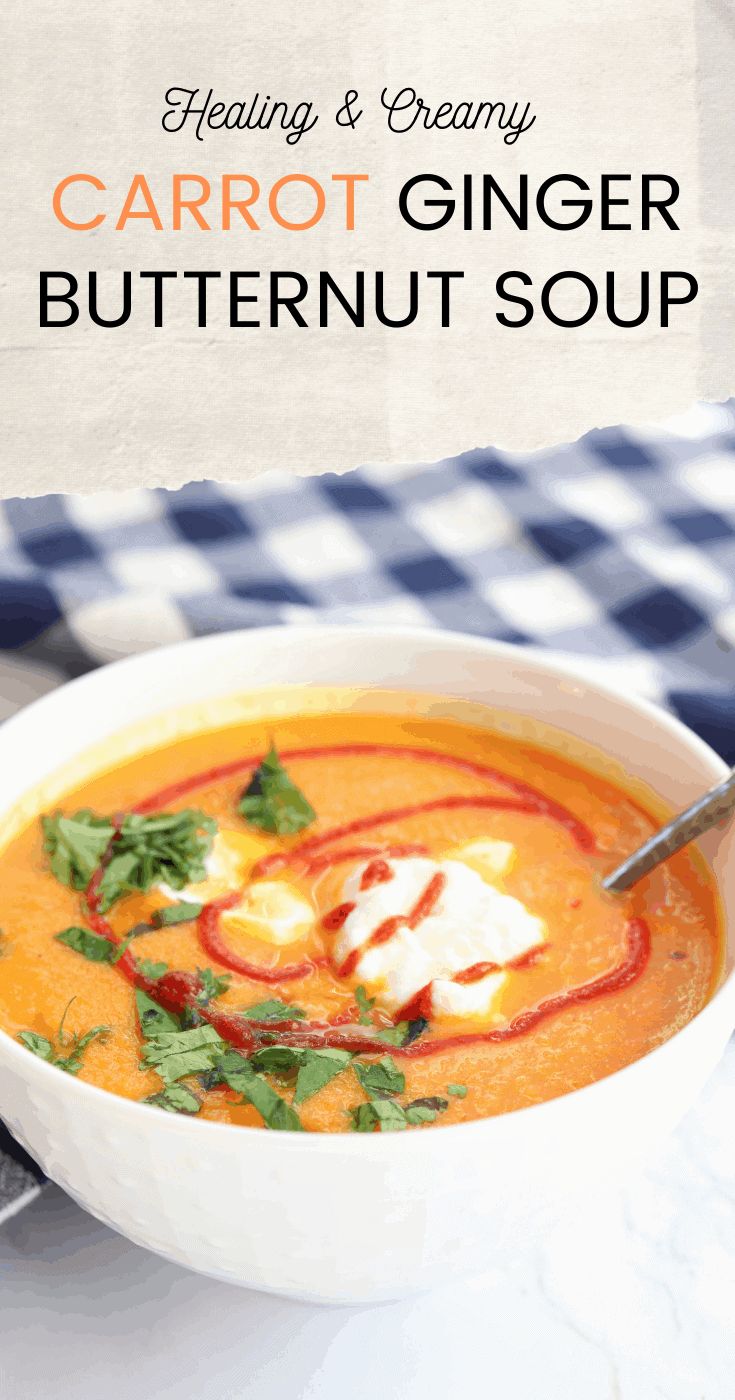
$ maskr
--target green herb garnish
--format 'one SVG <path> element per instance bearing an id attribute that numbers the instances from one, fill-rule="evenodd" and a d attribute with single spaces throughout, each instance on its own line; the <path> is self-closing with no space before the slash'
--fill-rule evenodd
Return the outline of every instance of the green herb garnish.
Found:
<path id="1" fill-rule="evenodd" d="M 408 1046 L 421 1036 L 429 1027 L 429 1021 L 424 1017 L 417 1017 L 408 1022 L 408 1026 L 403 1044 Z"/>
<path id="2" fill-rule="evenodd" d="M 354 1132 L 372 1132 L 378 1129 L 382 1132 L 404 1130 L 408 1126 L 405 1113 L 401 1106 L 392 1100 L 372 1100 L 354 1107 L 350 1112 Z"/>
<path id="3" fill-rule="evenodd" d="M 186 1076 L 200 1073 L 213 1069 L 224 1045 L 216 1030 L 207 1025 L 184 1031 L 158 1032 L 149 1035 L 143 1048 L 143 1068 L 155 1068 L 166 1086 Z"/>
<path id="4" fill-rule="evenodd" d="M 281 1075 L 285 1075 L 298 1068 L 302 1065 L 307 1052 L 304 1047 L 296 1047 L 274 1044 L 261 1047 L 253 1053 L 249 1062 L 257 1072 Z"/>
<path id="5" fill-rule="evenodd" d="M 157 962 L 142 958 L 136 960 L 137 969 L 141 975 L 151 980 L 159 980 L 168 970 L 168 965 L 164 962 Z"/>
<path id="6" fill-rule="evenodd" d="M 345 1069 L 352 1059 L 350 1052 L 337 1049 L 324 1049 L 322 1050 L 307 1050 L 305 1059 L 298 1072 L 293 1102 L 298 1105 L 311 1097 Z"/>
<path id="7" fill-rule="evenodd" d="M 405 1075 L 398 1068 L 392 1057 L 388 1055 L 376 1062 L 368 1063 L 354 1062 L 354 1070 L 364 1091 L 370 1098 L 383 1099 L 401 1094 L 405 1088 Z"/>
<path id="8" fill-rule="evenodd" d="M 131 931 L 120 943 L 116 943 L 82 926 L 71 926 L 54 936 L 56 940 L 74 950 L 91 962 L 114 964 L 120 960 L 137 934 L 136 930 Z"/>
<path id="9" fill-rule="evenodd" d="M 289 835 L 297 833 L 315 820 L 316 813 L 302 792 L 297 788 L 282 765 L 275 747 L 273 744 L 269 752 L 252 774 L 251 780 L 240 799 L 238 810 L 248 823 L 264 831 L 280 835 Z"/>
<path id="10" fill-rule="evenodd" d="M 180 1029 L 188 1030 L 203 1024 L 203 1019 L 196 1007 L 190 1004 L 186 1004 L 182 1009 L 180 1013 Z"/>
<path id="11" fill-rule="evenodd" d="M 230 1088 L 242 1095 L 244 1101 L 250 1103 L 260 1114 L 267 1128 L 274 1130 L 304 1131 L 297 1112 L 255 1071 L 249 1061 L 235 1051 L 230 1050 L 219 1059 L 217 1066 L 223 1078 Z"/>
<path id="12" fill-rule="evenodd" d="M 419 1124 L 435 1121 L 437 1114 L 446 1111 L 449 1105 L 447 1099 L 436 1096 L 428 1096 L 423 1098 L 419 1098 L 406 1105 L 405 1109 L 407 1121 L 411 1124 Z"/>
<path id="13" fill-rule="evenodd" d="M 145 816 L 131 813 L 124 818 L 99 886 L 100 908 L 103 912 L 122 896 L 133 891 L 147 891 L 154 884 L 165 883 L 177 889 L 204 879 L 206 875 L 205 858 L 210 849 L 216 824 L 199 810 L 186 809 L 176 813 Z"/>
<path id="14" fill-rule="evenodd" d="M 104 913 L 120 897 L 132 891 L 147 891 L 154 884 L 164 882 L 177 889 L 204 879 L 206 873 L 204 861 L 211 845 L 215 823 L 200 811 L 187 809 L 179 812 L 144 815 L 134 813 L 126 815 L 118 827 L 108 819 L 83 809 L 69 818 L 60 813 L 42 818 L 45 850 L 49 853 L 52 872 L 63 883 L 75 889 L 85 889 L 109 848 L 109 854 L 98 889 L 99 908 Z"/>
<path id="15" fill-rule="evenodd" d="M 115 833 L 115 825 L 107 818 L 97 816 L 89 809 L 81 809 L 71 817 L 59 813 L 41 818 L 44 840 L 44 847 L 49 856 L 50 867 L 54 875 L 61 883 L 77 890 L 84 890 L 101 861 Z"/>
<path id="16" fill-rule="evenodd" d="M 117 951 L 117 946 L 107 939 L 82 926 L 71 926 L 55 935 L 56 940 L 80 954 L 90 961 L 100 963 L 111 963 L 114 955 Z"/>
<path id="17" fill-rule="evenodd" d="M 451 1083 L 446 1086 L 448 1095 L 460 1098 L 465 1098 L 468 1091 L 466 1085 L 457 1083 Z"/>
<path id="18" fill-rule="evenodd" d="M 361 985 L 355 988 L 354 996 L 359 1015 L 359 1024 L 366 1025 L 372 1024 L 372 1017 L 370 1013 L 375 1004 L 376 998 L 368 998 L 365 987 Z"/>
<path id="19" fill-rule="evenodd" d="M 116 964 L 123 956 L 136 936 L 135 932 L 131 931 L 120 943 L 114 946 L 112 956 L 110 960 L 112 964 Z"/>
<path id="20" fill-rule="evenodd" d="M 408 1022 L 401 1022 L 394 1026 L 384 1028 L 376 1033 L 376 1039 L 386 1044 L 398 1047 L 403 1046 L 408 1029 Z"/>
<path id="21" fill-rule="evenodd" d="M 93 1040 L 109 1033 L 109 1027 L 100 1025 L 81 1035 L 75 1033 L 70 1036 L 63 1028 L 69 1008 L 75 998 L 72 997 L 62 1016 L 54 1043 L 32 1031 L 24 1031 L 19 1034 L 18 1038 L 28 1050 L 68 1074 L 76 1075 L 82 1066 L 84 1054 L 88 1046 Z"/>
<path id="22" fill-rule="evenodd" d="M 409 1045 L 428 1029 L 429 1022 L 424 1017 L 418 1017 L 410 1021 L 403 1021 L 394 1026 L 382 1029 L 377 1034 L 377 1038 L 387 1044 L 399 1047 Z"/>
<path id="23" fill-rule="evenodd" d="M 416 1099 L 404 1107 L 392 1099 L 374 1099 L 350 1109 L 353 1131 L 362 1132 L 403 1130 L 411 1126 L 418 1126 L 435 1121 L 438 1113 L 444 1111 L 448 1106 L 447 1100 L 439 1098 Z"/>
<path id="24" fill-rule="evenodd" d="M 136 1005 L 142 1035 L 146 1039 L 151 1039 L 165 1033 L 173 1034 L 181 1029 L 179 1020 L 174 1014 L 167 1011 L 147 995 L 143 990 L 138 988 L 135 992 Z"/>
<path id="25" fill-rule="evenodd" d="M 311 1048 L 274 1045 L 260 1048 L 251 1058 L 250 1062 L 256 1072 L 287 1075 L 297 1069 L 296 1085 L 293 1103 L 299 1104 L 310 1098 L 346 1068 L 353 1058 L 351 1052 L 329 1048 L 316 1050 Z"/>
<path id="26" fill-rule="evenodd" d="M 30 1031 L 23 1031 L 18 1034 L 18 1039 L 26 1048 L 39 1057 L 45 1060 L 51 1060 L 54 1052 L 52 1043 L 47 1039 L 37 1033 Z"/>
<path id="27" fill-rule="evenodd" d="M 215 975 L 210 968 L 196 969 L 202 985 L 195 999 L 204 1007 L 212 1000 L 220 996 L 229 987 L 231 980 L 231 974 L 227 973 L 219 975 Z"/>
<path id="28" fill-rule="evenodd" d="M 247 1019 L 262 1021 L 298 1020 L 306 1019 L 306 1011 L 295 1005 L 286 1003 L 278 998 L 263 1000 L 242 1010 L 238 1013 Z"/>
<path id="29" fill-rule="evenodd" d="M 196 1114 L 201 1108 L 201 1102 L 193 1092 L 182 1084 L 171 1084 L 158 1093 L 149 1096 L 142 1101 L 147 1104 L 156 1106 L 169 1112 Z"/>
<path id="30" fill-rule="evenodd" d="M 155 911 L 151 918 L 151 924 L 153 928 L 159 928 L 173 926 L 178 924 L 195 920 L 199 915 L 203 907 L 201 903 L 193 901 L 181 901 L 161 908 Z"/>
<path id="31" fill-rule="evenodd" d="M 207 1071 L 197 1076 L 198 1083 L 205 1092 L 209 1092 L 220 1085 L 222 1082 L 220 1071 L 216 1068 L 210 1071 Z"/>

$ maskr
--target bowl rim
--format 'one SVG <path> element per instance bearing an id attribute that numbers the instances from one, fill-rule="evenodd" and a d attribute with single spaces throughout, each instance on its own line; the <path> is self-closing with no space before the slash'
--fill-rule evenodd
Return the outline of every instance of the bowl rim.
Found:
<path id="1" fill-rule="evenodd" d="M 173 658 L 184 650 L 215 650 L 254 636 L 268 641 L 287 637 L 293 630 L 318 640 L 326 636 L 363 641 L 368 635 L 374 644 L 398 638 L 407 643 L 435 644 L 483 657 L 526 661 L 553 679 L 573 681 L 655 723 L 711 768 L 713 783 L 730 771 L 726 762 L 701 737 L 661 705 L 638 695 L 625 694 L 615 685 L 592 676 L 585 668 L 585 657 L 561 659 L 543 649 L 426 625 L 421 626 L 314 623 L 310 621 L 226 630 L 183 639 L 105 663 L 66 682 L 23 707 L 0 726 L 0 754 L 10 735 L 34 725 L 53 708 L 61 694 L 107 684 L 107 676 L 131 675 L 154 662 Z M 369 1141 L 371 1152 L 380 1155 L 419 1151 L 419 1141 L 426 1147 L 425 1134 L 409 1133 L 358 1134 L 347 1130 L 321 1133 L 295 1132 L 270 1133 L 261 1128 L 207 1120 L 198 1123 L 196 1116 L 162 1112 L 154 1106 L 116 1094 L 97 1085 L 64 1074 L 31 1053 L 0 1026 L 0 1054 L 19 1069 L 22 1078 L 37 1078 L 72 1099 L 110 1105 L 110 1111 L 143 1124 L 158 1124 L 160 1132 L 227 1135 L 249 1150 L 269 1150 L 275 1136 L 279 1151 L 344 1152 L 364 1154 Z M 731 1018 L 735 1026 L 735 965 L 701 1009 L 671 1036 L 639 1058 L 601 1078 L 547 1100 L 494 1115 L 451 1124 L 432 1124 L 431 1140 L 445 1144 L 457 1134 L 511 1132 L 520 1124 L 574 1110 L 580 1102 L 614 1091 L 624 1078 L 631 1079 L 642 1066 L 665 1058 L 673 1046 L 693 1037 L 698 1023 L 711 1017 L 726 1003 L 731 1003 Z"/>

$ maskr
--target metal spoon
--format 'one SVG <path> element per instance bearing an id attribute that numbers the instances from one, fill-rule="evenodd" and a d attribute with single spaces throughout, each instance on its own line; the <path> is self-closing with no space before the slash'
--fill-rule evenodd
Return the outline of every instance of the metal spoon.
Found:
<path id="1" fill-rule="evenodd" d="M 708 792 L 651 837 L 636 851 L 603 880 L 603 888 L 609 892 L 620 893 L 628 890 L 655 867 L 666 860 L 685 845 L 699 837 L 731 814 L 735 808 L 735 768 L 728 777 L 719 785 Z"/>

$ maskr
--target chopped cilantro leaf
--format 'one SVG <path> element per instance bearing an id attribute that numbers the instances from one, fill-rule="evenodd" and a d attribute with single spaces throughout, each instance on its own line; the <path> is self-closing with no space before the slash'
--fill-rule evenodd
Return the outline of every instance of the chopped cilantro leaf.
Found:
<path id="1" fill-rule="evenodd" d="M 403 1044 L 408 1045 L 414 1041 L 428 1029 L 429 1023 L 427 1019 L 423 1017 L 417 1017 L 408 1022 L 408 1026 Z"/>
<path id="2" fill-rule="evenodd" d="M 399 1047 L 411 1044 L 415 1040 L 428 1029 L 429 1022 L 424 1017 L 418 1017 L 410 1021 L 402 1021 L 395 1025 L 379 1031 L 378 1038 L 387 1044 Z"/>
<path id="3" fill-rule="evenodd" d="M 152 927 L 159 928 L 173 926 L 185 922 L 192 921 L 198 917 L 203 907 L 201 903 L 193 901 L 181 901 L 161 908 L 155 911 L 151 918 Z"/>
<path id="4" fill-rule="evenodd" d="M 388 1055 L 376 1062 L 370 1063 L 354 1062 L 355 1072 L 364 1091 L 370 1098 L 383 1099 L 395 1096 L 403 1092 L 405 1088 L 405 1075 L 398 1068 L 392 1057 Z"/>
<path id="5" fill-rule="evenodd" d="M 229 1050 L 219 1060 L 217 1066 L 229 1087 L 243 1096 L 243 1100 L 251 1104 L 260 1114 L 267 1128 L 274 1130 L 304 1131 L 297 1112 L 255 1071 L 249 1061 L 235 1051 Z"/>
<path id="6" fill-rule="evenodd" d="M 56 940 L 79 953 L 90 961 L 111 963 L 118 948 L 110 941 L 86 928 L 78 926 L 70 926 L 55 936 Z"/>
<path id="7" fill-rule="evenodd" d="M 408 1022 L 404 1021 L 393 1026 L 387 1027 L 377 1032 L 376 1038 L 386 1044 L 398 1047 L 403 1046 L 406 1042 L 406 1038 L 408 1034 L 409 1026 Z"/>
<path id="8" fill-rule="evenodd" d="M 447 1099 L 437 1096 L 428 1096 L 422 1098 L 418 1098 L 407 1105 L 405 1109 L 407 1122 L 412 1125 L 417 1125 L 434 1122 L 438 1113 L 446 1111 L 449 1105 Z"/>
<path id="9" fill-rule="evenodd" d="M 217 1087 L 223 1082 L 219 1070 L 217 1068 L 205 1072 L 197 1076 L 199 1084 L 204 1091 L 208 1092 Z"/>
<path id="10" fill-rule="evenodd" d="M 200 1101 L 192 1091 L 180 1084 L 171 1084 L 158 1093 L 149 1096 L 142 1101 L 170 1112 L 193 1114 L 197 1113 L 201 1107 Z"/>
<path id="11" fill-rule="evenodd" d="M 94 1039 L 106 1035 L 109 1031 L 109 1027 L 100 1025 L 81 1035 L 75 1033 L 70 1036 L 64 1030 L 64 1024 L 68 1010 L 74 998 L 72 997 L 65 1010 L 57 1031 L 55 1043 L 51 1043 L 48 1039 L 28 1030 L 19 1033 L 18 1039 L 33 1053 L 65 1072 L 76 1076 L 81 1068 L 85 1051 Z"/>
<path id="12" fill-rule="evenodd" d="M 315 1094 L 346 1068 L 353 1058 L 351 1052 L 333 1048 L 315 1049 L 303 1047 L 280 1046 L 276 1044 L 260 1048 L 251 1058 L 250 1064 L 257 1072 L 286 1075 L 297 1069 L 296 1087 L 293 1102 L 298 1105 Z"/>
<path id="13" fill-rule="evenodd" d="M 120 943 L 115 946 L 110 960 L 112 964 L 116 964 L 124 955 L 136 935 L 132 930 Z"/>
<path id="14" fill-rule="evenodd" d="M 166 1085 L 186 1076 L 201 1073 L 213 1068 L 223 1046 L 223 1042 L 214 1028 L 207 1025 L 184 1031 L 168 1032 L 156 1032 L 149 1036 L 143 1048 L 144 1068 L 154 1068 Z"/>
<path id="15" fill-rule="evenodd" d="M 67 946 L 93 962 L 115 964 L 122 958 L 136 934 L 136 930 L 132 930 L 120 943 L 115 943 L 83 926 L 71 926 L 55 936 L 56 940 Z"/>
<path id="16" fill-rule="evenodd" d="M 424 1096 L 416 1099 L 406 1106 L 408 1110 L 415 1108 L 421 1108 L 433 1112 L 434 1114 L 446 1111 L 449 1105 L 447 1099 L 439 1096 Z"/>
<path id="17" fill-rule="evenodd" d="M 231 980 L 231 974 L 227 973 L 219 975 L 215 975 L 210 968 L 196 969 L 202 985 L 196 999 L 202 1006 L 206 1006 L 210 1001 L 220 996 L 229 987 Z"/>
<path id="18" fill-rule="evenodd" d="M 368 998 L 364 986 L 360 985 L 355 988 L 354 996 L 359 1014 L 359 1023 L 363 1025 L 370 1025 L 372 1021 L 371 1011 L 375 1004 L 376 998 Z"/>
<path id="19" fill-rule="evenodd" d="M 361 1132 L 401 1130 L 413 1126 L 434 1122 L 439 1112 L 443 1112 L 448 1106 L 447 1100 L 436 1097 L 429 1097 L 415 1100 L 404 1107 L 392 1099 L 372 1099 L 351 1109 L 350 1114 L 354 1131 Z"/>
<path id="20" fill-rule="evenodd" d="M 293 835 L 310 824 L 316 819 L 316 813 L 302 792 L 297 788 L 282 765 L 275 747 L 273 744 L 269 752 L 252 774 L 251 780 L 240 799 L 238 810 L 248 823 L 264 831 L 280 835 Z"/>
<path id="21" fill-rule="evenodd" d="M 30 1031 L 24 1031 L 19 1033 L 18 1038 L 24 1046 L 37 1056 L 45 1060 L 52 1060 L 53 1052 L 53 1047 L 50 1041 L 34 1032 Z"/>
<path id="22" fill-rule="evenodd" d="M 378 1130 L 382 1132 L 404 1130 L 407 1126 L 406 1115 L 400 1105 L 391 1100 L 371 1100 L 357 1106 L 351 1110 L 351 1115 L 353 1131 L 360 1132 L 372 1132 Z"/>
<path id="23" fill-rule="evenodd" d="M 146 891 L 157 883 L 165 883 L 177 889 L 204 879 L 206 874 L 204 860 L 211 846 L 215 822 L 196 809 L 186 809 L 172 814 L 163 813 L 147 816 L 134 813 L 125 816 L 113 845 L 111 858 L 107 864 L 99 887 L 100 907 L 103 912 L 123 895 L 133 891 Z"/>
<path id="24" fill-rule="evenodd" d="M 115 826 L 108 818 L 97 816 L 89 809 L 81 809 L 71 816 L 65 816 L 59 812 L 41 819 L 44 838 L 44 847 L 49 857 L 50 868 L 55 877 L 63 884 L 77 890 L 84 890 L 101 861 L 115 833 Z"/>
<path id="25" fill-rule="evenodd" d="M 468 1091 L 466 1085 L 457 1083 L 449 1083 L 447 1086 L 447 1092 L 450 1096 L 454 1096 L 460 1098 L 465 1098 Z"/>
<path id="26" fill-rule="evenodd" d="M 263 1021 L 295 1020 L 306 1019 L 306 1012 L 301 1008 L 295 1005 L 286 1003 L 279 999 L 275 998 L 261 1001 L 242 1010 L 240 1014 L 248 1019 Z"/>
<path id="27" fill-rule="evenodd" d="M 408 1106 L 405 1111 L 405 1115 L 407 1123 L 414 1126 L 434 1122 L 437 1116 L 436 1111 L 422 1104 L 415 1103 Z"/>
<path id="28" fill-rule="evenodd" d="M 345 1069 L 352 1059 L 352 1055 L 347 1051 L 327 1048 L 322 1050 L 307 1050 L 305 1059 L 298 1071 L 293 1102 L 298 1105 L 316 1093 Z"/>
<path id="29" fill-rule="evenodd" d="M 159 980 L 168 970 L 168 965 L 164 962 L 157 962 L 146 959 L 137 959 L 136 963 L 137 969 L 141 975 L 151 980 Z"/>
<path id="30" fill-rule="evenodd" d="M 205 878 L 204 859 L 210 847 L 215 824 L 200 811 L 187 809 L 178 812 L 147 815 L 129 813 L 119 825 L 84 809 L 69 817 L 60 813 L 42 818 L 45 849 L 49 855 L 52 872 L 60 882 L 76 889 L 85 889 L 109 848 L 109 855 L 98 890 L 100 911 L 105 912 L 121 896 L 135 890 L 145 891 L 162 881 L 177 889 Z"/>
<path id="31" fill-rule="evenodd" d="M 135 995 L 137 1011 L 142 1035 L 146 1039 L 151 1039 L 163 1033 L 174 1033 L 180 1030 L 180 1024 L 176 1016 L 167 1011 L 151 998 L 141 989 L 136 989 Z"/>
<path id="32" fill-rule="evenodd" d="M 282 1046 L 275 1044 L 262 1047 L 251 1056 L 250 1063 L 257 1072 L 277 1074 L 287 1074 L 303 1065 L 307 1050 L 303 1047 Z"/>
<path id="33" fill-rule="evenodd" d="M 73 1075 L 77 1074 L 82 1065 L 83 1054 L 91 1042 L 97 1038 L 104 1037 L 109 1033 L 109 1028 L 105 1025 L 98 1025 L 81 1036 L 74 1035 L 72 1045 L 72 1051 L 68 1057 L 57 1057 L 54 1062 L 58 1067 Z"/>

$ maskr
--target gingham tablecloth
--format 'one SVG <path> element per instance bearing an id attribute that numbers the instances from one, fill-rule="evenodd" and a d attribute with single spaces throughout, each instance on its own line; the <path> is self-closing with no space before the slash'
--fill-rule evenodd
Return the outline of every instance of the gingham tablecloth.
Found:
<path id="1" fill-rule="evenodd" d="M 307 621 L 438 625 L 576 655 L 588 669 L 669 706 L 735 764 L 735 400 L 726 405 L 700 406 L 661 426 L 593 431 L 576 444 L 521 457 L 480 448 L 439 463 L 392 468 L 367 466 L 347 475 L 300 479 L 276 473 L 247 486 L 202 481 L 173 492 L 158 490 L 6 501 L 0 509 L 0 710 L 3 715 L 71 676 L 133 651 L 213 630 Z M 12 1159 L 0 1138 L 0 1219 L 37 1189 L 31 1168 Z"/>

